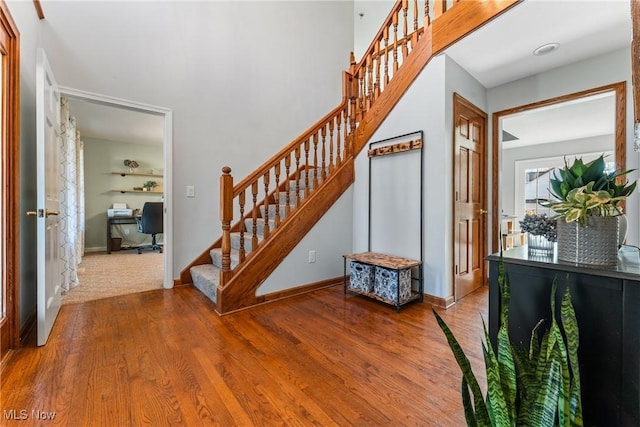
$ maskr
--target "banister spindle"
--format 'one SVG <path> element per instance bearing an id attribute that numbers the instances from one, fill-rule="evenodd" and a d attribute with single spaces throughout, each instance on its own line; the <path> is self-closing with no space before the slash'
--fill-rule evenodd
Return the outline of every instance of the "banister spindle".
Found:
<path id="1" fill-rule="evenodd" d="M 230 226 L 233 219 L 233 178 L 231 175 L 231 168 L 227 166 L 222 168 L 223 174 L 220 179 L 221 209 L 220 215 L 222 224 L 222 241 L 221 250 L 222 254 L 221 279 L 222 286 L 230 276 L 231 257 Z"/>
<path id="2" fill-rule="evenodd" d="M 309 195 L 309 171 L 310 167 L 309 160 L 309 154 L 310 146 L 309 139 L 304 140 L 305 160 L 305 187 L 304 191 L 305 197 Z"/>
<path id="3" fill-rule="evenodd" d="M 313 136 L 313 146 L 314 152 L 313 169 L 314 173 L 313 174 L 313 189 L 317 188 L 318 184 L 318 171 L 319 167 L 318 160 L 318 145 L 319 143 L 318 134 L 316 130 Z"/>
<path id="4" fill-rule="evenodd" d="M 393 75 L 395 75 L 398 69 L 398 36 L 397 32 L 398 26 L 398 16 L 395 12 L 392 17 L 392 22 L 394 35 L 393 52 Z"/>
<path id="5" fill-rule="evenodd" d="M 384 79 L 383 79 L 385 90 L 389 82 L 389 69 L 388 65 L 389 57 L 389 50 L 388 46 L 389 38 L 389 33 L 388 28 L 386 24 L 383 30 L 384 52 Z"/>
<path id="6" fill-rule="evenodd" d="M 417 33 L 419 28 L 418 25 L 419 20 L 418 19 L 418 12 L 419 14 L 418 7 L 418 0 L 412 0 L 413 4 L 413 24 L 414 22 L 413 28 L 413 32 Z"/>
<path id="7" fill-rule="evenodd" d="M 334 144 L 333 140 L 334 132 L 334 122 L 340 119 L 340 112 L 336 117 L 331 119 L 329 123 L 329 173 L 331 174 L 334 169 Z M 336 163 L 338 158 L 339 158 L 339 154 L 337 154 Z M 339 131 L 338 134 L 339 136 Z M 339 146 L 338 149 L 339 151 Z"/>
<path id="8" fill-rule="evenodd" d="M 380 94 L 380 62 L 382 57 L 382 53 L 378 52 L 376 56 L 375 63 L 375 72 L 374 93 L 374 99 L 378 98 Z"/>
<path id="9" fill-rule="evenodd" d="M 364 115 L 365 109 L 365 76 L 363 76 L 365 67 L 363 67 L 358 70 L 358 81 L 360 85 L 359 94 L 359 109 L 357 117 L 361 119 Z"/>
<path id="10" fill-rule="evenodd" d="M 295 195 L 295 206 L 298 207 L 300 203 L 300 165 L 301 149 L 298 145 L 295 149 L 295 161 L 296 165 L 295 172 L 295 180 L 296 184 Z"/>
<path id="11" fill-rule="evenodd" d="M 326 161 L 325 163 L 326 155 L 326 129 L 327 125 L 326 124 L 322 126 L 321 131 L 321 135 L 322 139 L 321 144 L 322 149 L 321 152 L 321 179 L 322 181 L 326 180 Z"/>
<path id="12" fill-rule="evenodd" d="M 240 238 L 239 257 L 240 261 L 244 261 L 246 253 L 245 248 L 245 225 L 244 221 L 245 201 L 245 195 L 246 189 L 240 192 L 238 196 L 239 203 L 240 217 L 240 225 L 239 230 L 240 234 Z"/>
<path id="13" fill-rule="evenodd" d="M 342 161 L 341 150 L 342 149 L 341 142 L 341 136 L 342 138 L 341 129 L 343 117 L 345 113 L 344 109 L 338 113 L 336 124 L 336 166 L 340 166 Z"/>
<path id="14" fill-rule="evenodd" d="M 270 173 L 268 170 L 263 176 L 264 191 L 265 195 L 264 196 L 264 200 L 263 204 L 265 217 L 264 218 L 264 225 L 263 238 L 266 240 L 269 236 L 270 231 L 269 222 L 269 189 Z"/>
<path id="15" fill-rule="evenodd" d="M 259 208 L 257 200 L 258 196 L 258 182 L 257 180 L 252 183 L 252 197 L 253 201 L 252 220 L 252 251 L 256 249 L 258 244 L 258 240 L 257 233 L 258 235 L 257 227 L 257 223 Z"/>
<path id="16" fill-rule="evenodd" d="M 275 214 L 275 229 L 279 226 L 281 221 L 280 214 L 280 190 L 279 186 L 280 172 L 281 168 L 280 163 L 277 163 L 274 168 L 275 188 L 275 207 L 276 205 Z"/>
<path id="17" fill-rule="evenodd" d="M 285 215 L 288 217 L 290 213 L 290 207 L 291 203 L 290 196 L 290 176 L 291 156 L 290 152 L 285 158 L 285 193 L 286 191 L 285 200 L 286 203 L 285 208 Z"/>
<path id="18" fill-rule="evenodd" d="M 408 14 L 408 0 L 402 0 L 403 22 L 403 35 L 402 50 L 403 54 L 402 59 L 404 63 L 408 55 L 408 22 L 407 18 Z"/>
<path id="19" fill-rule="evenodd" d="M 367 97 L 366 110 L 368 111 L 371 107 L 373 103 L 374 99 L 373 84 L 373 54 L 367 56 L 366 69 L 366 73 Z"/>
<path id="20" fill-rule="evenodd" d="M 424 20 L 424 24 L 425 30 L 431 23 L 431 19 L 429 5 L 429 0 L 425 0 L 425 4 L 424 9 L 425 13 Z"/>

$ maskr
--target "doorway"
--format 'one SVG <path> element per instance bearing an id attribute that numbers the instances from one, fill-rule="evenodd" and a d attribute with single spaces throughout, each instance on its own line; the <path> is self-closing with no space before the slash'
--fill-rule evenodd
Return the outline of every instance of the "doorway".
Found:
<path id="1" fill-rule="evenodd" d="M 161 127 L 151 139 L 159 139 L 161 148 L 146 147 L 140 139 L 135 147 L 131 143 L 128 149 L 119 147 L 122 153 L 131 152 L 131 156 L 121 154 L 125 161 L 133 160 L 137 153 L 140 169 L 131 169 L 124 165 L 123 159 L 118 159 L 118 165 L 104 164 L 98 174 L 104 185 L 99 191 L 103 197 L 111 198 L 115 196 L 123 198 L 128 197 L 126 204 L 133 210 L 141 209 L 145 201 L 162 201 L 164 208 L 164 224 L 162 236 L 163 253 L 145 251 L 139 256 L 135 250 L 129 251 L 131 256 L 144 258 L 148 255 L 154 255 L 155 262 L 162 257 L 162 287 L 167 288 L 173 287 L 172 213 L 172 111 L 167 109 L 78 90 L 62 86 L 59 92 L 68 99 L 71 105 L 84 105 L 84 109 L 93 113 L 109 111 L 109 115 L 117 122 L 110 124 L 121 129 L 126 127 L 123 123 L 128 120 L 137 120 L 138 128 L 151 127 Z M 92 212 L 93 231 L 99 234 L 100 246 L 92 243 L 90 250 L 104 250 L 103 244 L 108 247 L 106 230 L 108 214 L 105 206 L 100 213 Z M 92 144 L 109 144 L 109 139 L 125 139 L 120 145 L 126 147 L 128 142 L 143 137 L 136 131 L 136 135 L 130 135 L 129 141 L 125 137 L 115 136 L 104 141 L 91 137 Z M 93 114 L 93 118 L 81 114 L 77 124 L 82 127 L 81 119 L 94 120 L 101 114 Z M 144 187 L 144 192 L 141 186 L 152 180 L 156 181 L 157 188 Z M 128 279 L 131 284 L 135 283 L 135 274 Z M 136 263 L 143 262 L 139 259 L 129 258 Z M 95 265 L 95 259 L 85 265 Z M 160 150 L 161 154 L 148 154 Z M 101 125 L 109 127 L 109 123 L 102 123 Z M 92 124 L 95 130 L 100 125 Z"/>
<path id="2" fill-rule="evenodd" d="M 486 279 L 484 258 L 487 250 L 487 204 L 486 200 L 487 164 L 486 130 L 487 114 L 459 95 L 454 93 L 453 111 L 454 181 L 453 235 L 454 265 L 454 297 L 456 301 L 477 289 L 484 284 Z"/>

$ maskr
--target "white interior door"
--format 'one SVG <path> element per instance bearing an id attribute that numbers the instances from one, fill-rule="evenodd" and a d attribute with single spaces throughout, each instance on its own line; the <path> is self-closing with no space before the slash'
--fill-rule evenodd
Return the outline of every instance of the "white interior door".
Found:
<path id="1" fill-rule="evenodd" d="M 37 343 L 40 347 L 46 343 L 60 308 L 61 302 L 60 219 L 60 186 L 59 163 L 60 137 L 60 94 L 43 49 L 38 49 L 36 75 L 37 131 L 37 209 L 36 213 L 37 219 Z"/>

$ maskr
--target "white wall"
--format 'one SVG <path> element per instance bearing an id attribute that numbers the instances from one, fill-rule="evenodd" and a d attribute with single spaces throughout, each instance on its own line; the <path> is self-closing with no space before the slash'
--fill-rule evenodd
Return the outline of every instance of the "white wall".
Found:
<path id="1" fill-rule="evenodd" d="M 633 98 L 631 90 L 631 62 L 629 49 L 625 48 L 576 63 L 490 89 L 486 92 L 490 112 L 495 112 L 505 110 L 518 106 L 623 81 L 627 81 L 627 103 L 626 134 L 627 148 L 626 154 L 627 160 L 626 169 L 638 169 L 640 163 L 638 153 L 633 152 Z M 628 230 L 628 244 L 637 245 L 640 240 L 638 218 L 640 211 L 640 199 L 637 190 L 630 198 L 627 204 Z M 635 172 L 629 175 L 629 179 L 638 179 L 639 173 Z M 506 177 L 502 175 L 502 182 L 506 181 Z"/>
<path id="2" fill-rule="evenodd" d="M 523 160 L 556 157 L 561 157 L 571 154 L 580 155 L 588 153 L 597 153 L 601 154 L 606 151 L 613 150 L 615 144 L 613 135 L 598 136 L 567 141 L 554 141 L 541 145 L 532 145 L 516 148 L 507 149 L 502 151 L 502 174 L 503 178 L 501 190 L 501 208 L 504 213 L 510 215 L 514 215 L 514 199 L 515 189 L 514 185 L 516 181 L 515 172 L 515 162 Z"/>
<path id="3" fill-rule="evenodd" d="M 353 47 L 353 4 L 349 1 L 261 2 L 90 2 L 60 1 L 42 3 L 46 20 L 38 21 L 32 2 L 8 1 L 9 7 L 21 34 L 21 74 L 22 134 L 21 138 L 22 204 L 24 209 L 34 209 L 35 175 L 34 127 L 35 111 L 35 58 L 37 46 L 45 48 L 59 84 L 81 90 L 166 108 L 173 111 L 173 194 L 174 276 L 219 236 L 219 177 L 223 166 L 230 165 L 237 182 L 341 102 L 342 71 L 349 67 L 349 53 Z M 35 305 L 35 234 L 33 226 L 24 221 L 22 233 L 21 315 L 22 323 Z M 196 185 L 196 198 L 185 198 L 186 185 Z"/>
<path id="4" fill-rule="evenodd" d="M 156 192 L 162 188 L 162 178 L 126 175 L 122 177 L 111 172 L 129 171 L 123 164 L 124 159 L 136 160 L 139 164 L 138 172 L 147 173 L 151 169 L 162 169 L 163 163 L 163 150 L 161 145 L 139 144 L 117 141 L 108 141 L 91 138 L 83 138 L 84 144 L 85 174 L 85 247 L 87 251 L 98 250 L 106 250 L 106 211 L 116 203 L 126 203 L 128 208 L 141 210 L 146 201 L 161 201 L 161 194 L 130 193 L 122 193 L 112 191 L 121 189 L 130 190 L 134 187 L 141 187 L 144 182 L 151 180 L 156 181 L 159 185 Z M 122 245 L 150 243 L 150 236 L 137 233 L 135 225 L 114 226 L 112 232 L 115 237 L 123 237 Z"/>
<path id="5" fill-rule="evenodd" d="M 423 194 L 424 204 L 423 223 L 424 293 L 444 298 L 453 294 L 452 269 L 452 185 L 453 156 L 452 139 L 453 92 L 457 92 L 481 109 L 486 109 L 485 89 L 455 62 L 444 54 L 432 59 L 371 139 L 372 142 L 424 129 L 424 168 L 423 172 L 424 186 Z M 353 228 L 354 252 L 367 251 L 368 226 L 367 221 L 368 197 L 368 158 L 365 149 L 357 158 L 356 169 L 356 182 L 354 186 L 354 205 Z M 406 228 L 419 230 L 419 224 L 406 224 Z"/>
<path id="6" fill-rule="evenodd" d="M 354 0 L 353 4 L 354 10 L 353 18 L 354 20 L 354 46 L 353 51 L 357 62 L 360 61 L 365 52 L 380 29 L 385 19 L 389 14 L 395 2 L 394 0 Z"/>

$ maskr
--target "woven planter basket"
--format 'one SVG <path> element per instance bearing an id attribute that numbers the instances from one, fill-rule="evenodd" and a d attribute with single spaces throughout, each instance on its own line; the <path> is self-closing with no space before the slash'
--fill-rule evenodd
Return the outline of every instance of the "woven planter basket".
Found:
<path id="1" fill-rule="evenodd" d="M 619 245 L 619 232 L 618 217 L 604 217 L 594 216 L 588 218 L 587 226 L 583 227 L 577 222 L 567 223 L 563 220 L 558 220 L 557 229 L 557 243 L 558 259 L 575 263 L 601 265 L 616 265 Z"/>

